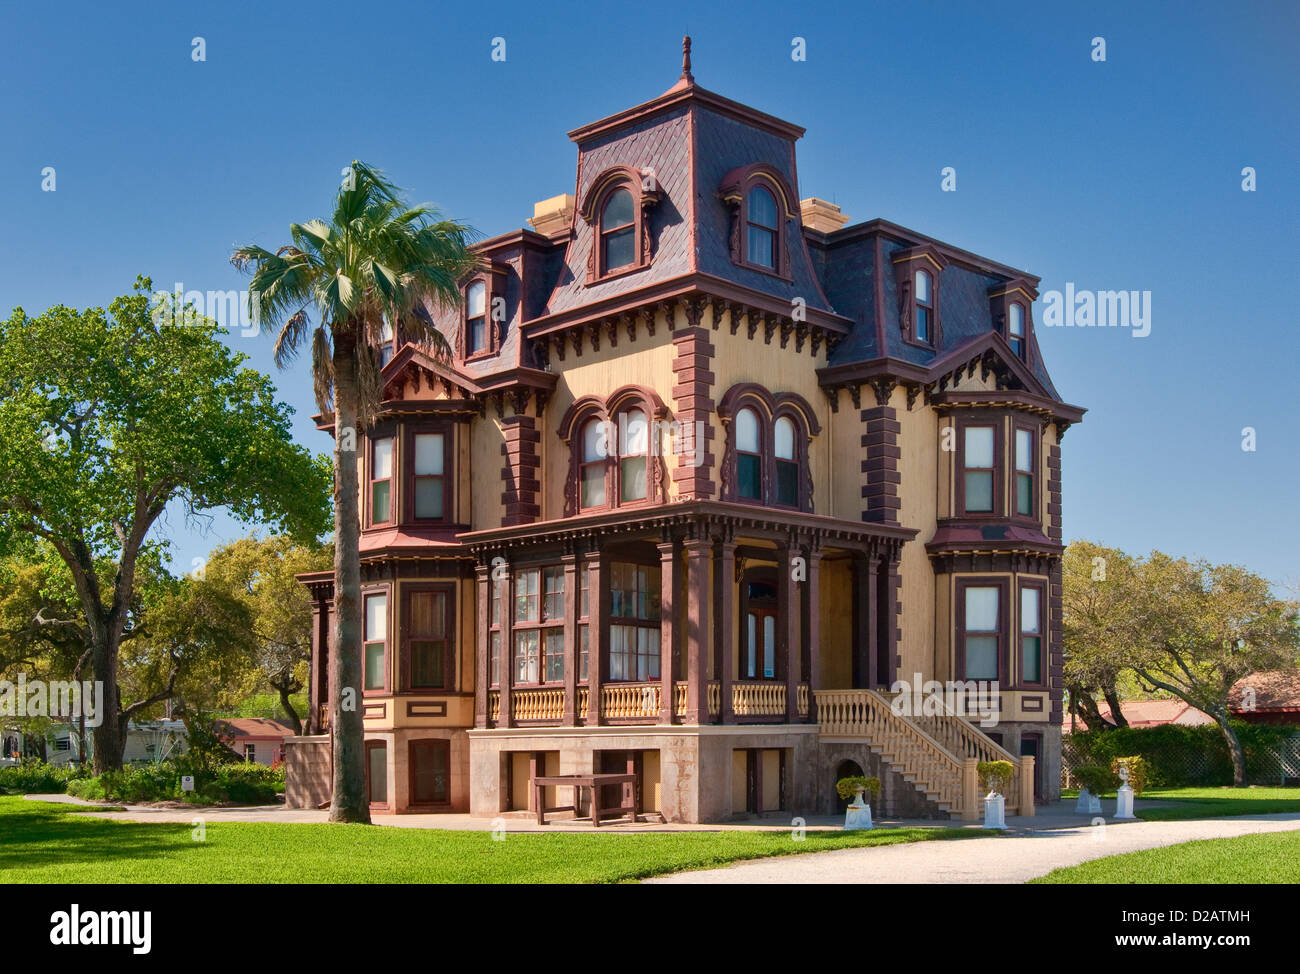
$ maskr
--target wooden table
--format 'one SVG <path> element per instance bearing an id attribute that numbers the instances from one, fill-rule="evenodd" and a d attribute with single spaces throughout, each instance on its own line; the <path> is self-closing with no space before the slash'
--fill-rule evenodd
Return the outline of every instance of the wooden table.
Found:
<path id="1" fill-rule="evenodd" d="M 604 812 L 620 811 L 625 813 L 624 820 L 636 823 L 635 775 L 623 773 L 592 773 L 537 777 L 533 779 L 534 796 L 538 825 L 546 825 L 546 812 L 572 811 L 577 816 L 579 809 L 581 790 L 585 788 L 590 792 L 591 819 L 594 826 L 599 828 Z M 573 805 L 546 808 L 544 800 L 544 787 L 569 787 L 573 789 Z M 623 785 L 621 805 L 606 808 L 600 805 L 602 788 L 610 785 Z"/>

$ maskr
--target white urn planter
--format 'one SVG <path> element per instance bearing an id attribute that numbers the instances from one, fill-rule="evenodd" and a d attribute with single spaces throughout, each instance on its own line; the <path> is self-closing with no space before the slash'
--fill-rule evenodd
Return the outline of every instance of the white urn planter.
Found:
<path id="1" fill-rule="evenodd" d="M 1117 802 L 1115 819 L 1135 819 L 1134 808 L 1134 792 L 1129 782 L 1130 774 L 1127 767 L 1121 765 L 1119 773 L 1122 783 L 1117 792 Z"/>
<path id="2" fill-rule="evenodd" d="M 863 790 L 858 790 L 846 810 L 844 830 L 869 830 L 874 828 L 870 805 L 865 802 Z"/>
<path id="3" fill-rule="evenodd" d="M 988 829 L 1007 830 L 1005 819 L 1005 797 L 997 792 L 991 792 L 984 798 L 985 810 L 984 823 L 983 828 Z"/>
<path id="4" fill-rule="evenodd" d="M 1076 804 L 1076 813 L 1083 814 L 1100 814 L 1102 811 L 1100 797 L 1096 795 L 1091 794 L 1087 788 L 1080 788 L 1079 795 Z"/>

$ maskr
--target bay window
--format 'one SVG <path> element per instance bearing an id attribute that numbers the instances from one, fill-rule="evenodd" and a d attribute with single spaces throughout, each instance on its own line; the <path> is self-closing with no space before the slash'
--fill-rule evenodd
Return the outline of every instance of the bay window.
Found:
<path id="1" fill-rule="evenodd" d="M 1035 432 L 1027 428 L 1017 427 L 1015 431 L 1015 448 L 1014 453 L 1015 471 L 1016 515 L 1029 517 L 1035 515 Z"/>
<path id="2" fill-rule="evenodd" d="M 1036 584 L 1023 584 L 1020 590 L 1019 627 L 1021 683 L 1039 685 L 1044 684 L 1043 673 L 1043 586 Z"/>
<path id="3" fill-rule="evenodd" d="M 445 518 L 446 485 L 445 480 L 445 454 L 446 438 L 443 433 L 417 433 L 412 437 L 413 453 L 413 488 L 414 516 L 416 520 L 440 520 Z"/>
<path id="4" fill-rule="evenodd" d="M 366 594 L 363 605 L 364 659 L 363 689 L 367 691 L 384 690 L 388 684 L 386 670 L 388 627 L 388 596 L 386 592 Z"/>
<path id="5" fill-rule="evenodd" d="M 564 679 L 563 632 L 565 594 L 563 568 L 556 566 L 520 570 L 515 573 L 513 629 L 514 643 L 514 683 L 519 684 L 560 682 Z"/>
<path id="6" fill-rule="evenodd" d="M 996 465 L 996 426 L 966 426 L 963 433 L 962 475 L 963 507 L 964 513 L 995 513 Z"/>
<path id="7" fill-rule="evenodd" d="M 388 523 L 391 519 L 391 492 L 393 468 L 393 437 L 383 437 L 371 440 L 371 469 L 370 478 L 371 524 Z"/>
<path id="8" fill-rule="evenodd" d="M 405 635 L 403 650 L 406 690 L 446 690 L 452 687 L 453 655 L 450 634 L 449 606 L 450 602 L 448 588 L 412 590 L 406 593 L 406 613 L 403 627 Z"/>
<path id="9" fill-rule="evenodd" d="M 962 657 L 961 677 L 965 680 L 997 681 L 1000 676 L 1003 586 L 997 584 L 959 583 L 960 645 Z"/>

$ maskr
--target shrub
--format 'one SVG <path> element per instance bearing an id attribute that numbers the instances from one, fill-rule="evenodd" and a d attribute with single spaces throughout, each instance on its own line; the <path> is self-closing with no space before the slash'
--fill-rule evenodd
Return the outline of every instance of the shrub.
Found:
<path id="1" fill-rule="evenodd" d="M 1141 756 L 1147 764 L 1146 787 L 1155 788 L 1231 785 L 1233 781 L 1231 758 L 1221 731 L 1215 724 L 1191 726 L 1169 724 L 1146 728 L 1117 728 L 1101 731 L 1079 731 L 1068 735 L 1068 748 L 1077 764 L 1110 766 L 1117 756 Z M 1276 781 L 1276 753 L 1281 742 L 1296 732 L 1294 727 L 1231 721 L 1245 752 L 1248 780 L 1269 779 Z"/>
<path id="2" fill-rule="evenodd" d="M 95 801 L 104 800 L 108 797 L 105 793 L 103 785 L 99 778 L 91 778 L 74 779 L 67 784 L 67 794 L 87 800 Z"/>
<path id="3" fill-rule="evenodd" d="M 1147 763 L 1144 758 L 1138 755 L 1113 758 L 1110 769 L 1117 779 L 1122 782 L 1120 771 L 1122 767 L 1128 769 L 1128 783 L 1133 790 L 1134 795 L 1140 795 L 1146 786 L 1148 771 Z"/>
<path id="4" fill-rule="evenodd" d="M 1118 779 L 1109 768 L 1095 765 L 1086 765 L 1074 769 L 1073 776 L 1079 783 L 1081 788 L 1087 789 L 1090 794 L 1099 797 L 1108 791 L 1114 790 L 1118 785 Z"/>
<path id="5" fill-rule="evenodd" d="M 8 791 L 24 794 L 49 794 L 66 792 L 69 782 L 89 777 L 87 769 L 68 766 L 51 765 L 36 759 L 25 759 L 17 765 L 0 769 L 0 791 Z"/>
<path id="6" fill-rule="evenodd" d="M 852 799 L 859 790 L 864 791 L 869 802 L 879 794 L 881 786 L 879 778 L 858 776 L 849 776 L 838 780 L 836 784 L 836 791 L 841 799 Z"/>
<path id="7" fill-rule="evenodd" d="M 979 762 L 976 767 L 982 788 L 986 788 L 991 792 L 1002 794 L 1010 785 L 1014 772 L 1014 768 L 1010 761 L 998 760 L 997 761 Z"/>

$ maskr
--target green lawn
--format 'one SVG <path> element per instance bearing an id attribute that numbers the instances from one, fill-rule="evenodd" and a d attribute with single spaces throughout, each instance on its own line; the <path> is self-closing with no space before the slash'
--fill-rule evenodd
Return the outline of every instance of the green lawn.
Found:
<path id="1" fill-rule="evenodd" d="M 134 823 L 87 818 L 70 806 L 0 796 L 0 883 L 476 883 L 615 882 L 686 869 L 713 867 L 743 859 L 989 834 L 983 830 L 939 828 L 882 829 L 869 832 L 808 832 L 804 841 L 793 841 L 790 832 L 690 832 L 637 834 L 515 833 L 495 842 L 490 833 L 320 824 L 207 823 L 205 842 L 194 841 L 190 825 Z"/>
<path id="2" fill-rule="evenodd" d="M 1300 788 L 1254 787 L 1241 789 L 1229 787 L 1199 787 L 1151 790 L 1145 791 L 1138 801 L 1137 818 L 1152 821 L 1166 821 L 1214 817 L 1293 812 L 1300 813 Z M 1143 800 L 1171 801 L 1177 804 L 1164 807 L 1140 808 Z"/>
<path id="3" fill-rule="evenodd" d="M 1060 884 L 1230 884 L 1251 883 L 1300 884 L 1300 832 L 1283 832 L 1190 842 L 1103 858 L 1056 870 L 1030 882 Z"/>

